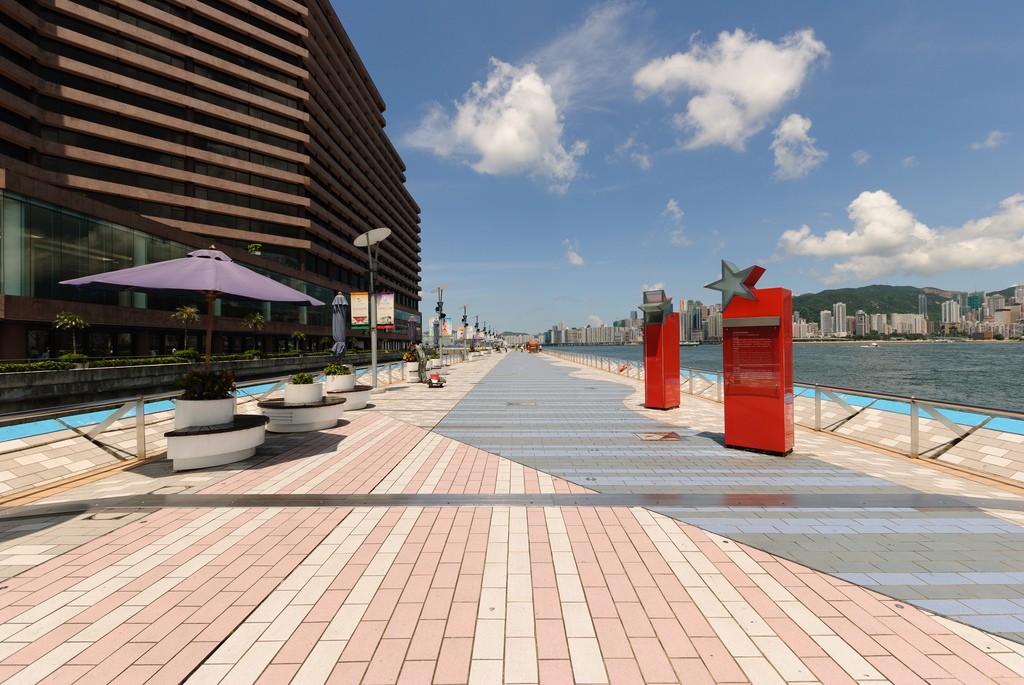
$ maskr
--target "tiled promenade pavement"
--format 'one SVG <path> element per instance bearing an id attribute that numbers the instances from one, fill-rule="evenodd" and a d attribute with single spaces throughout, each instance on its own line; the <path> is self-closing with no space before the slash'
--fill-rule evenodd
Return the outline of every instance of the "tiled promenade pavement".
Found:
<path id="1" fill-rule="evenodd" d="M 912 507 L 830 507 L 817 494 L 904 497 L 918 489 L 1007 501 L 1011 496 L 840 443 L 801 433 L 799 456 L 786 460 L 727 451 L 713 439 L 721 424 L 721 407 L 700 401 L 665 414 L 634 410 L 634 387 L 542 357 L 511 352 L 453 367 L 445 389 L 404 386 L 374 396 L 372 409 L 349 413 L 334 430 L 273 437 L 249 463 L 176 475 L 164 463 L 150 464 L 0 515 L 0 567 L 12 569 L 0 586 L 0 683 L 417 683 L 852 683 L 1023 683 L 1024 647 L 891 598 L 772 554 L 767 543 L 778 537 L 788 553 L 790 532 L 769 533 L 748 547 L 739 532 L 721 536 L 708 529 L 748 519 L 773 523 L 812 516 L 820 528 L 836 515 L 854 523 L 796 533 L 810 552 L 823 540 L 873 535 L 849 530 L 877 512 L 894 521 L 935 515 Z M 677 517 L 707 518 L 698 527 L 645 508 L 699 495 L 715 504 L 664 508 Z M 749 497 L 784 489 L 798 504 L 781 509 L 752 506 Z M 958 534 L 945 558 L 968 559 L 975 535 Z M 1015 526 L 1008 525 L 1006 547 L 967 564 L 1012 557 Z M 680 442 L 643 442 L 634 434 L 675 430 Z M 997 518 L 962 509 L 942 510 L 942 519 Z M 816 498 L 812 513 L 801 504 L 804 497 Z M 722 493 L 736 499 L 735 507 L 722 505 Z"/>

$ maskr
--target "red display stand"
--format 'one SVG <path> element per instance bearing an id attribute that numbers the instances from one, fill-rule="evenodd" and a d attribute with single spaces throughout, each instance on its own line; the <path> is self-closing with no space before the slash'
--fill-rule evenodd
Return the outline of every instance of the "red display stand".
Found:
<path id="1" fill-rule="evenodd" d="M 725 446 L 780 455 L 789 455 L 794 446 L 792 339 L 792 292 L 784 288 L 748 289 L 755 299 L 743 297 L 732 298 L 723 311 L 723 362 L 725 386 Z M 745 282 L 749 287 L 756 280 L 756 276 Z"/>
<path id="2" fill-rule="evenodd" d="M 649 408 L 662 409 L 672 409 L 680 406 L 679 314 L 675 313 L 666 313 L 663 318 L 663 323 L 645 324 L 644 329 L 645 406 Z"/>

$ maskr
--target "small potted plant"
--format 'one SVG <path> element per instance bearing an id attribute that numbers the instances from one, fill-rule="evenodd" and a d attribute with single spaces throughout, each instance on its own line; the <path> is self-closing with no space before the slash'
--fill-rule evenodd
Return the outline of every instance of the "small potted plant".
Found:
<path id="1" fill-rule="evenodd" d="M 247 245 L 246 249 L 249 254 L 256 256 L 260 256 L 262 249 L 262 244 L 254 242 Z"/>
<path id="2" fill-rule="evenodd" d="M 403 354 L 402 359 L 405 363 L 406 378 L 411 381 L 417 377 L 418 371 L 418 359 L 414 351 L 409 351 Z"/>
<path id="3" fill-rule="evenodd" d="M 175 429 L 181 428 L 232 423 L 235 406 L 235 398 L 232 393 L 235 389 L 233 373 L 227 371 L 191 370 L 177 381 L 177 385 L 183 389 L 183 393 L 175 402 Z"/>
<path id="4" fill-rule="evenodd" d="M 329 364 L 324 368 L 325 380 L 325 390 L 328 392 L 345 392 L 353 389 L 355 385 L 355 376 L 351 368 L 346 365 L 340 364 Z"/>
<path id="5" fill-rule="evenodd" d="M 285 385 L 284 390 L 284 404 L 312 404 L 321 401 L 323 394 L 323 384 L 315 382 L 312 374 L 308 373 L 299 373 L 292 376 Z"/>

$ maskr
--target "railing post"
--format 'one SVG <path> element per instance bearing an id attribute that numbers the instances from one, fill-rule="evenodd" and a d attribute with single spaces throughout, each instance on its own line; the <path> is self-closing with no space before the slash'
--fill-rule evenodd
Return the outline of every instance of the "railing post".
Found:
<path id="1" fill-rule="evenodd" d="M 715 376 L 716 378 L 716 398 L 717 402 L 722 403 L 724 398 L 722 397 L 724 384 L 724 375 L 716 372 Z"/>
<path id="2" fill-rule="evenodd" d="M 917 401 L 911 396 L 910 401 L 910 458 L 918 458 L 920 453 L 919 446 L 919 409 Z"/>
<path id="3" fill-rule="evenodd" d="M 815 395 L 814 400 L 815 407 L 814 418 L 814 428 L 817 432 L 821 430 L 821 393 L 819 385 L 814 385 L 814 391 Z"/>
<path id="4" fill-rule="evenodd" d="M 144 459 L 147 453 L 146 446 L 146 437 L 145 414 L 144 410 L 145 402 L 143 397 L 139 397 L 136 403 L 136 407 L 135 411 L 136 415 L 136 456 L 140 459 Z"/>

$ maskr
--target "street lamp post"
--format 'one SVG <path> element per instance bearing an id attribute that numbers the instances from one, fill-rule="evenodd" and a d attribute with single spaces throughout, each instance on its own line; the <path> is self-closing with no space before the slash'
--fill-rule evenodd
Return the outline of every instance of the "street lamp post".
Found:
<path id="1" fill-rule="evenodd" d="M 434 347 L 440 350 L 440 344 L 439 342 L 445 314 L 443 310 L 443 290 L 449 287 L 446 283 L 430 291 L 437 294 L 437 304 L 435 309 L 437 316 L 434 328 L 434 333 L 433 337 Z"/>
<path id="2" fill-rule="evenodd" d="M 375 261 L 374 252 L 379 253 L 379 243 L 389 237 L 392 232 L 390 228 L 383 227 L 370 230 L 356 237 L 353 243 L 356 247 L 366 247 L 368 257 L 369 277 L 369 307 L 370 329 L 371 363 L 371 387 L 377 389 L 377 332 L 375 290 L 374 280 L 375 272 Z M 378 245 L 377 250 L 372 249 L 374 245 Z"/>

